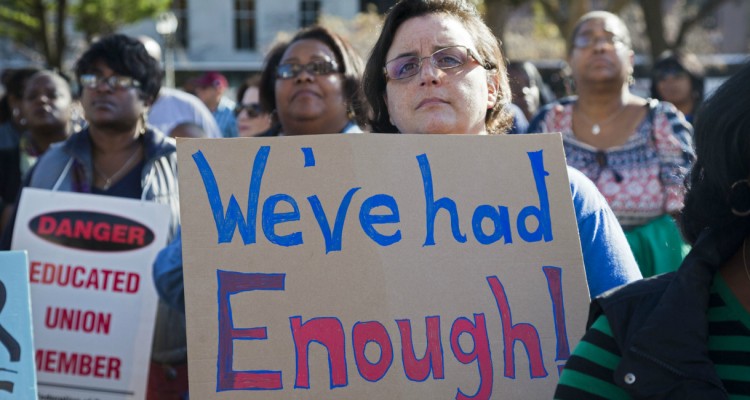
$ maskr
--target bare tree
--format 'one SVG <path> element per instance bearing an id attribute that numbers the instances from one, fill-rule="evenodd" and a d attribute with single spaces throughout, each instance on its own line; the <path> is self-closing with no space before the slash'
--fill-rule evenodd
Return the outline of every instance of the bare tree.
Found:
<path id="1" fill-rule="evenodd" d="M 76 28 L 90 41 L 97 35 L 112 33 L 122 25 L 152 16 L 168 7 L 171 0 L 75 0 L 71 3 L 67 0 L 3 0 L 0 4 L 0 34 L 37 51 L 43 56 L 51 68 L 61 69 L 67 48 L 68 39 L 65 28 L 68 18 L 72 19 Z"/>
<path id="2" fill-rule="evenodd" d="M 681 7 L 685 12 L 681 17 L 676 37 L 671 41 L 667 40 L 664 22 L 665 12 L 662 1 L 644 0 L 637 0 L 643 12 L 646 24 L 647 34 L 649 38 L 652 59 L 656 59 L 664 50 L 677 50 L 684 46 L 688 32 L 698 23 L 705 18 L 713 14 L 727 0 L 711 0 L 693 1 L 691 7 Z"/>
<path id="3" fill-rule="evenodd" d="M 667 49 L 681 49 L 685 44 L 687 35 L 700 21 L 714 13 L 726 0 L 706 0 L 676 1 L 681 7 L 673 7 L 680 12 L 677 33 L 673 40 L 668 40 L 664 22 L 666 17 L 665 0 L 601 0 L 597 1 L 589 0 L 484 0 L 484 5 L 486 12 L 486 20 L 497 36 L 502 38 L 504 27 L 511 12 L 518 7 L 527 4 L 537 4 L 543 9 L 547 19 L 556 26 L 562 37 L 567 39 L 571 35 L 576 22 L 582 15 L 594 9 L 594 2 L 598 9 L 603 9 L 617 14 L 630 4 L 637 4 L 641 9 L 643 13 L 647 38 L 650 44 L 651 56 L 656 57 Z"/>

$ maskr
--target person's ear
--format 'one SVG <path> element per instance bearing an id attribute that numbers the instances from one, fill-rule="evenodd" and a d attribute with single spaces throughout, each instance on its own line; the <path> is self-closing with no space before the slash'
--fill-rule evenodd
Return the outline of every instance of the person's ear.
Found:
<path id="1" fill-rule="evenodd" d="M 493 72 L 489 71 L 487 73 L 487 84 L 488 90 L 487 105 L 487 109 L 493 109 L 497 101 L 499 95 L 500 85 L 500 77 L 497 71 Z"/>

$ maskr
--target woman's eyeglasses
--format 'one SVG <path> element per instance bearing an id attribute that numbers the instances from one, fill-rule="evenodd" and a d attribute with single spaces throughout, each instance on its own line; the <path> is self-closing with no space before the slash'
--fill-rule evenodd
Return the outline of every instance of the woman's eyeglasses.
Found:
<path id="1" fill-rule="evenodd" d="M 289 79 L 296 78 L 303 70 L 313 75 L 325 75 L 338 72 L 338 67 L 335 62 L 327 60 L 322 60 L 320 61 L 313 61 L 307 64 L 287 63 L 279 65 L 276 69 L 276 76 L 280 79 Z"/>
<path id="2" fill-rule="evenodd" d="M 624 45 L 623 39 L 617 36 L 613 35 L 596 36 L 583 34 L 574 38 L 573 45 L 575 48 L 582 49 L 593 47 L 601 43 L 613 46 L 613 47 L 618 48 Z"/>
<path id="3" fill-rule="evenodd" d="M 256 103 L 250 103 L 248 104 L 237 104 L 234 110 L 234 114 L 236 118 L 243 110 L 245 110 L 249 118 L 256 118 L 262 114 L 262 110 L 260 104 Z"/>
<path id="4" fill-rule="evenodd" d="M 423 60 L 429 59 L 433 67 L 444 70 L 456 68 L 464 65 L 472 58 L 481 64 L 480 59 L 468 48 L 464 46 L 449 46 L 436 51 L 429 56 L 421 58 L 415 55 L 398 57 L 385 63 L 384 72 L 387 79 L 399 80 L 408 78 L 418 74 L 422 67 Z"/>
<path id="5" fill-rule="evenodd" d="M 105 83 L 110 89 L 115 90 L 135 88 L 140 88 L 140 82 L 131 77 L 114 75 L 107 77 L 102 77 L 92 74 L 85 74 L 80 76 L 79 81 L 82 87 L 85 87 L 91 89 L 96 89 L 101 83 Z"/>

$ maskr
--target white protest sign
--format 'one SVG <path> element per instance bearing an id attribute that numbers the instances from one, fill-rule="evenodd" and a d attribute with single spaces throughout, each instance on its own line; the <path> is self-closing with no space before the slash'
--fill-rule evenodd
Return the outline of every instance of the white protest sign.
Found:
<path id="1" fill-rule="evenodd" d="M 191 398 L 206 399 L 291 399 L 432 399 L 473 398 L 536 399 L 551 398 L 561 368 L 584 329 L 589 300 L 560 135 L 517 136 L 407 135 L 351 135 L 178 141 Z"/>
<path id="2" fill-rule="evenodd" d="M 157 299 L 152 277 L 152 265 L 157 252 L 167 244 L 169 211 L 166 205 L 108 196 L 60 192 L 26 188 L 22 193 L 13 238 L 13 249 L 27 249 L 29 256 L 29 280 L 31 288 L 37 371 L 40 397 L 51 395 L 103 399 L 144 399 L 148 373 Z"/>
<path id="3" fill-rule="evenodd" d="M 20 251 L 0 252 L 0 398 L 37 399 L 36 372 L 34 366 L 34 351 L 31 321 L 31 310 L 28 277 L 28 264 L 26 252 Z"/>

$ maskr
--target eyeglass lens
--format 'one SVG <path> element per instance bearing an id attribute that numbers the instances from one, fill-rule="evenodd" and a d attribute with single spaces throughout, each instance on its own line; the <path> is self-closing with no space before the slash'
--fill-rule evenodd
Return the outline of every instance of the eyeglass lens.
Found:
<path id="1" fill-rule="evenodd" d="M 327 61 L 315 61 L 305 64 L 290 63 L 282 64 L 277 67 L 277 77 L 283 79 L 289 79 L 297 77 L 303 70 L 313 75 L 326 75 L 335 72 L 337 68 L 336 64 L 331 61 L 325 60 Z"/>
<path id="2" fill-rule="evenodd" d="M 454 46 L 441 49 L 435 52 L 428 57 L 408 56 L 399 57 L 386 63 L 386 74 L 388 78 L 398 80 L 408 78 L 415 75 L 421 70 L 422 64 L 424 59 L 429 59 L 431 64 L 436 68 L 441 69 L 449 69 L 458 67 L 463 65 L 469 60 L 469 49 L 463 46 Z"/>
<path id="3" fill-rule="evenodd" d="M 85 74 L 80 77 L 80 82 L 82 86 L 94 89 L 98 87 L 101 83 L 105 83 L 110 89 L 127 89 L 140 86 L 139 82 L 131 77 L 114 75 L 107 77 L 101 77 L 91 74 Z"/>
<path id="4" fill-rule="evenodd" d="M 244 110 L 249 118 L 253 118 L 258 117 L 261 113 L 261 108 L 260 104 L 256 103 L 252 103 L 248 104 L 238 104 L 235 108 L 234 113 L 236 117 Z"/>
<path id="5" fill-rule="evenodd" d="M 621 44 L 622 40 L 618 37 L 614 35 L 597 36 L 587 35 L 580 35 L 575 38 L 574 43 L 575 48 L 588 48 L 600 44 L 605 44 L 617 46 Z"/>

